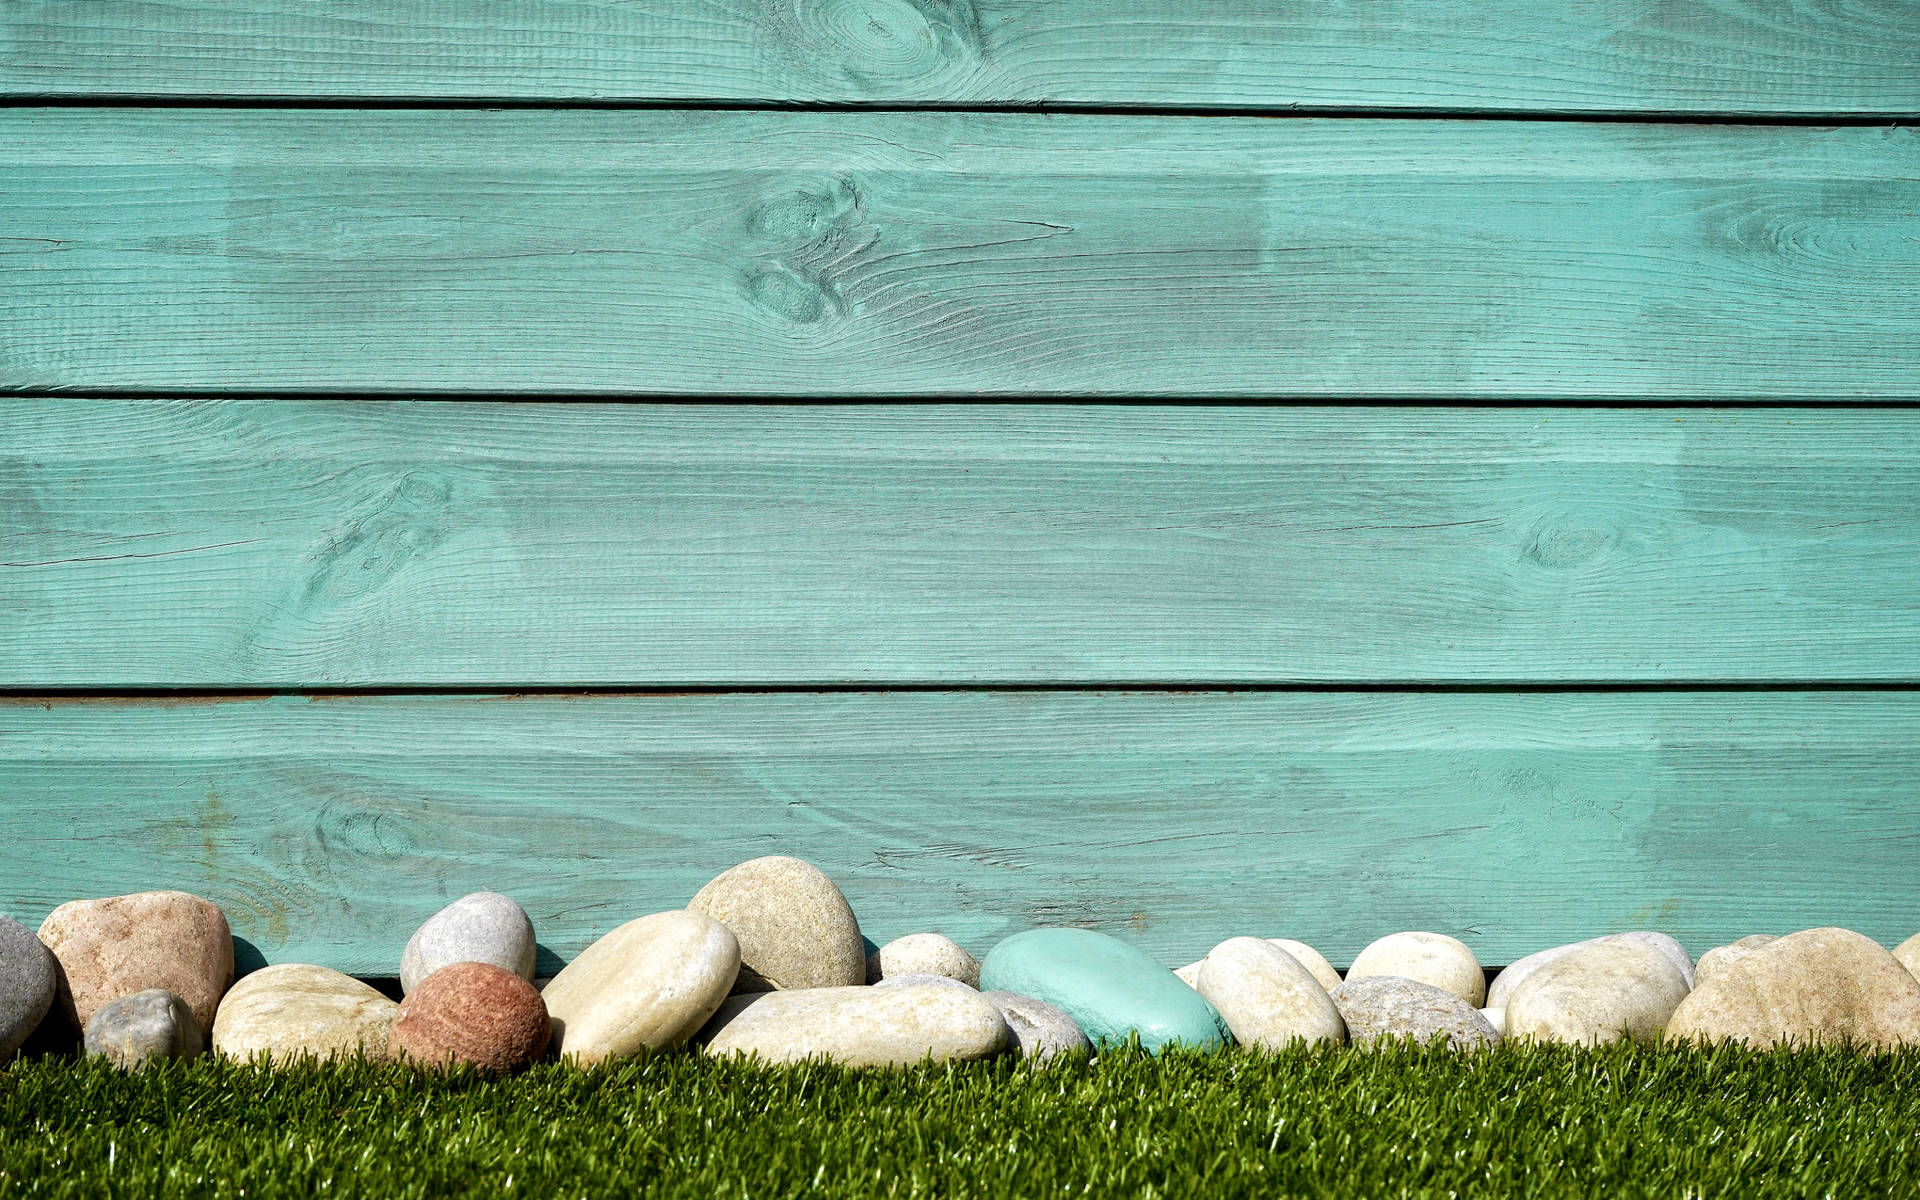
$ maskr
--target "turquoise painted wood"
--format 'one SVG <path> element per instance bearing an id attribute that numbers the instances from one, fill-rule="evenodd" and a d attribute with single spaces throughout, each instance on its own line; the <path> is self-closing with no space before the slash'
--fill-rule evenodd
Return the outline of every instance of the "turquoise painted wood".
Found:
<path id="1" fill-rule="evenodd" d="M 1529 0 L 1376 0 L 1363 4 L 1281 4 L 1258 0 L 864 0 L 434 0 L 244 0 L 55 0 L 0 6 L 0 94 L 19 96 L 162 96 L 683 100 L 1000 105 L 1018 103 L 1515 112 L 1894 115 L 1920 113 L 1920 24 L 1907 0 L 1772 0 L 1767 4 L 1682 0 L 1593 0 L 1552 6 Z"/>
<path id="2" fill-rule="evenodd" d="M 1835 408 L 1637 410 L 1015 405 L 745 406 L 455 403 L 88 401 L 12 401 L 0 466 L 0 685 L 12 688 L 906 684 L 1245 683 L 1913 682 L 1920 674 L 1920 425 L 1912 411 Z"/>
<path id="3" fill-rule="evenodd" d="M 1910 398 L 1920 395 L 1920 129 L 804 112 L 11 109 L 0 113 L 0 388 L 843 396 L 1080 395 L 1373 398 Z"/>
<path id="4" fill-rule="evenodd" d="M 1399 694 L 945 692 L 656 696 L 0 702 L 1 911 L 32 923 L 65 898 L 180 886 L 215 898 L 259 956 L 392 975 L 410 929 L 450 899 L 482 887 L 504 890 L 527 906 L 553 964 L 632 916 L 683 904 L 714 873 L 747 857 L 785 851 L 817 862 L 841 883 L 874 941 L 933 927 L 980 953 L 1014 930 L 1060 924 L 1106 929 L 1177 967 L 1228 935 L 1297 936 L 1344 964 L 1374 935 L 1414 927 L 1461 936 L 1491 965 L 1589 933 L 1651 927 L 1672 931 L 1695 953 L 1738 935 L 1839 923 L 1893 945 L 1920 928 L 1913 887 L 1920 863 L 1920 697 L 1910 692 Z"/>

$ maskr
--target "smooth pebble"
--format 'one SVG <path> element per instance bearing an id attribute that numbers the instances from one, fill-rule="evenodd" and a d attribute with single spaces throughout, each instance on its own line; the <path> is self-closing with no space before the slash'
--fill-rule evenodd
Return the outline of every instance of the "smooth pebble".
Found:
<path id="1" fill-rule="evenodd" d="M 427 976 L 402 1000 L 389 1034 L 388 1054 L 440 1070 L 455 1064 L 466 1064 L 488 1073 L 505 1072 L 534 1062 L 547 1050 L 551 1023 L 540 994 L 520 974 L 493 964 L 475 961 L 453 963 Z"/>
<path id="2" fill-rule="evenodd" d="M 724 924 L 739 941 L 740 965 L 733 991 L 741 992 L 862 985 L 868 977 L 865 945 L 852 909 L 839 889 L 817 866 L 788 856 L 770 856 L 744 862 L 722 873 L 701 889 L 687 908 Z"/>
<path id="3" fill-rule="evenodd" d="M 400 976 L 402 992 L 409 992 L 422 980 L 444 967 L 459 962 L 484 962 L 512 972 L 527 981 L 532 981 L 536 959 L 535 933 L 531 921 L 520 905 L 509 897 L 495 892 L 476 892 L 446 906 L 416 929 L 406 944 L 401 961 Z"/>
<path id="4" fill-rule="evenodd" d="M 1624 1039 L 1642 1042 L 1654 1040 L 1689 991 L 1687 980 L 1670 956 L 1647 942 L 1614 937 L 1595 940 L 1530 972 L 1506 1000 L 1505 1026 L 1507 1037 L 1591 1046 Z"/>
<path id="5" fill-rule="evenodd" d="M 1722 966 L 1680 1003 L 1665 1030 L 1669 1040 L 1734 1041 L 1759 1049 L 1781 1044 L 1812 1045 L 1848 1040 L 1872 1049 L 1920 1043 L 1920 982 L 1887 950 L 1859 933 L 1832 926 L 1797 932 L 1755 948 L 1737 960 Z"/>
<path id="6" fill-rule="evenodd" d="M 33 931 L 11 918 L 0 916 L 0 1061 L 4 1059 L 26 1042 L 53 1005 L 57 988 L 55 959 Z"/>
<path id="7" fill-rule="evenodd" d="M 1696 987 L 1710 979 L 1722 969 L 1745 957 L 1753 950 L 1778 940 L 1777 935 L 1757 934 L 1743 937 L 1729 944 L 1711 949 L 1704 953 L 1696 965 L 1695 980 Z"/>
<path id="8" fill-rule="evenodd" d="M 198 1056 L 205 1048 L 204 1038 L 192 1011 L 183 999 L 163 989 L 151 989 L 115 999 L 97 1010 L 84 1028 L 84 1052 L 91 1056 L 103 1056 L 122 1069 L 135 1069 L 155 1060 Z"/>
<path id="9" fill-rule="evenodd" d="M 400 1006 L 368 985 L 330 968 L 304 964 L 284 964 L 266 967 L 239 980 L 228 993 L 212 1026 L 212 1049 L 223 1056 L 247 1061 L 264 1054 L 277 1064 L 306 1059 L 327 1059 L 362 1054 L 371 1059 L 385 1059 L 390 1029 Z"/>
<path id="10" fill-rule="evenodd" d="M 1653 947 L 1666 956 L 1680 972 L 1688 988 L 1694 987 L 1695 966 L 1680 943 L 1668 935 L 1653 931 L 1635 931 L 1604 935 L 1539 951 L 1517 960 L 1499 973 L 1488 990 L 1485 1004 L 1489 1007 L 1505 1006 L 1515 989 L 1536 970 L 1588 946 L 1615 939 L 1637 942 Z"/>
<path id="11" fill-rule="evenodd" d="M 889 942 L 867 957 L 867 980 L 870 984 L 901 975 L 937 975 L 957 980 L 977 990 L 979 983 L 980 963 L 973 955 L 940 933 L 920 933 L 907 935 Z"/>
<path id="12" fill-rule="evenodd" d="M 888 988 L 863 986 L 789 990 L 732 997 L 721 1006 L 702 1036 L 705 1052 L 714 1055 L 753 1055 L 770 1064 L 823 1059 L 850 1066 L 907 1066 L 930 1059 L 937 1062 L 974 1060 L 997 1054 L 1009 1045 L 1010 1033 L 996 1006 L 970 988 L 919 985 Z"/>
<path id="13" fill-rule="evenodd" d="M 1429 932 L 1401 932 L 1378 939 L 1361 951 L 1346 974 L 1349 981 L 1389 975 L 1407 978 L 1434 986 L 1458 996 L 1475 1010 L 1486 1003 L 1486 975 L 1471 949 L 1451 936 Z"/>
<path id="14" fill-rule="evenodd" d="M 1143 1047 L 1156 1052 L 1175 1043 L 1202 1049 L 1219 1048 L 1226 1040 L 1224 1022 L 1210 1004 L 1175 974 L 1139 950 L 1108 935 L 1081 929 L 1038 929 L 1015 934 L 996 945 L 983 962 L 981 980 L 984 991 L 1008 991 L 1038 999 L 1065 1012 L 1098 1048 L 1120 1043 L 1137 1034 Z"/>
<path id="15" fill-rule="evenodd" d="M 680 1046 L 707 1022 L 733 987 L 740 965 L 740 949 L 734 934 L 716 920 L 694 912 L 670 910 L 625 923 L 589 946 L 548 983 L 541 995 L 552 1021 L 552 1041 L 562 1057 L 582 1065 Z"/>
<path id="16" fill-rule="evenodd" d="M 1238 1043 L 1276 1049 L 1294 1042 L 1335 1043 L 1346 1041 L 1346 1028 L 1334 1003 L 1310 971 L 1288 952 L 1259 938 L 1239 937 L 1222 942 L 1202 961 L 1196 991 L 1218 1011 Z"/>
<path id="17" fill-rule="evenodd" d="M 158 891 L 65 903 L 52 911 L 39 928 L 39 937 L 60 963 L 54 1013 L 72 1029 L 81 1031 L 100 1007 L 120 997 L 152 989 L 168 990 L 186 1001 L 201 1029 L 212 1028 L 221 999 L 234 980 L 233 940 L 227 920 L 219 908 L 208 900 L 179 891 Z"/>

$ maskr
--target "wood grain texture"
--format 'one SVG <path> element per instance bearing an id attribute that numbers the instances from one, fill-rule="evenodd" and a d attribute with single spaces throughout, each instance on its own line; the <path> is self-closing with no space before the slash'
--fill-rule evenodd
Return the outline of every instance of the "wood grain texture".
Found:
<path id="1" fill-rule="evenodd" d="M 1920 674 L 1920 427 L 1913 411 L 1832 408 L 1640 410 L 988 405 L 753 406 L 13 400 L 0 471 L 0 685 L 14 688 L 1084 683 L 1914 681 Z"/>
<path id="2" fill-rule="evenodd" d="M 845 396 L 1084 395 L 1381 398 L 1669 397 L 1850 399 L 1920 396 L 1920 129 L 779 112 L 144 110 L 101 108 L 0 112 L 0 388 Z"/>
<path id="3" fill-rule="evenodd" d="M 977 953 L 1019 928 L 1066 924 L 1104 928 L 1179 966 L 1229 935 L 1298 936 L 1342 964 L 1375 935 L 1413 927 L 1458 935 L 1493 965 L 1578 936 L 1651 926 L 1675 933 L 1695 954 L 1741 934 L 1843 924 L 1892 945 L 1920 927 L 1912 887 L 1920 861 L 1920 696 L 1908 693 L 1532 694 L 923 693 L 542 698 L 287 698 L 216 703 L 0 702 L 1 910 L 32 924 L 61 900 L 175 886 L 213 897 L 266 960 L 316 962 L 363 974 L 391 974 L 411 928 L 453 897 L 488 887 L 521 900 L 547 949 L 546 970 L 631 916 L 682 905 L 708 877 L 744 858 L 783 851 L 814 860 L 841 883 L 873 940 L 940 928 Z"/>
<path id="4" fill-rule="evenodd" d="M 1907 0 L 1600 0 L 1548 6 L 1529 0 L 1378 0 L 1364 4 L 1279 4 L 1255 0 L 849 0 L 419 0 L 246 0 L 245 4 L 179 0 L 70 0 L 0 6 L 0 95 L 685 100 L 923 104 L 1069 104 L 1518 112 L 1741 114 L 1910 114 L 1920 110 L 1920 27 Z"/>

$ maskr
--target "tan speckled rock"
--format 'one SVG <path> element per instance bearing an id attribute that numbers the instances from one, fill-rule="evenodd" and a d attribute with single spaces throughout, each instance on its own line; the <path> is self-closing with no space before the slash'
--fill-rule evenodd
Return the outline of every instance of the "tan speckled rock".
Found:
<path id="1" fill-rule="evenodd" d="M 1470 948 L 1458 940 L 1446 935 L 1427 932 L 1402 932 L 1380 938 L 1362 950 L 1347 973 L 1348 981 L 1388 975 L 1395 975 L 1438 987 L 1459 997 L 1476 1009 L 1485 1003 L 1486 991 L 1485 973 Z"/>
<path id="2" fill-rule="evenodd" d="M 1241 936 L 1221 943 L 1202 961 L 1195 989 L 1217 1010 L 1239 1043 L 1275 1049 L 1296 1041 L 1337 1043 L 1346 1041 L 1346 1028 L 1334 1003 L 1310 971 L 1288 952 L 1262 939 Z"/>
<path id="3" fill-rule="evenodd" d="M 548 983 L 542 995 L 552 1022 L 552 1040 L 562 1057 L 583 1064 L 676 1047 L 700 1030 L 730 992 L 740 965 L 739 945 L 733 934 L 716 920 L 690 911 L 669 911 L 630 921 L 594 942 Z"/>
<path id="4" fill-rule="evenodd" d="M 980 977 L 980 963 L 974 956 L 947 937 L 938 933 L 921 933 L 902 936 L 882 946 L 867 958 L 867 982 L 877 983 L 884 979 L 905 975 L 937 975 L 956 980 L 977 989 Z"/>
<path id="5" fill-rule="evenodd" d="M 1778 940 L 1775 935 L 1757 934 L 1743 937 L 1730 944 L 1710 949 L 1701 956 L 1695 968 L 1695 986 L 1702 984 L 1726 967 L 1744 958 L 1755 949 Z"/>
<path id="6" fill-rule="evenodd" d="M 121 997 L 153 989 L 167 990 L 185 1001 L 202 1031 L 213 1026 L 219 1004 L 234 978 L 233 941 L 226 917 L 214 903 L 182 891 L 159 891 L 65 903 L 52 911 L 41 925 L 38 936 L 61 965 L 52 1016 L 79 1031 L 103 1005 Z"/>
<path id="7" fill-rule="evenodd" d="M 1621 1040 L 1652 1041 L 1688 993 L 1687 981 L 1672 959 L 1658 947 L 1640 941 L 1610 938 L 1587 944 L 1532 971 L 1508 997 L 1505 1007 L 1505 1033 L 1510 1038 L 1588 1045 Z"/>
<path id="8" fill-rule="evenodd" d="M 1807 1045 L 1850 1039 L 1871 1048 L 1920 1043 L 1920 982 L 1880 945 L 1855 932 L 1829 927 L 1798 932 L 1775 940 L 1718 969 L 1680 1004 L 1666 1027 L 1669 1040 L 1736 1041 L 1758 1048 L 1782 1044 Z"/>
<path id="9" fill-rule="evenodd" d="M 1344 1020 L 1350 1041 L 1356 1046 L 1407 1038 L 1425 1044 L 1439 1039 L 1454 1049 L 1479 1049 L 1499 1043 L 1499 1031 L 1478 1011 L 1451 992 L 1400 976 L 1385 975 L 1346 981 L 1329 993 Z"/>
<path id="10" fill-rule="evenodd" d="M 790 856 L 772 856 L 751 860 L 727 870 L 703 887 L 687 907 L 722 923 L 737 937 L 740 949 L 740 968 L 733 991 L 742 992 L 861 985 L 867 980 L 865 947 L 853 912 L 839 889 L 815 866 Z"/>
<path id="11" fill-rule="evenodd" d="M 734 997 L 725 1003 L 703 1034 L 707 1054 L 755 1055 L 771 1064 L 822 1058 L 852 1066 L 906 1066 L 926 1060 L 963 1061 L 994 1056 L 1010 1044 L 1009 1030 L 997 1007 L 980 994 L 950 987 L 907 986 L 890 988 L 854 987 L 790 990 Z"/>
<path id="12" fill-rule="evenodd" d="M 361 1053 L 372 1059 L 385 1059 L 390 1029 L 400 1007 L 371 987 L 340 972 L 314 965 L 286 964 L 267 967 L 243 978 L 228 992 L 214 1021 L 212 1043 L 215 1053 L 246 1061 L 265 1053 L 277 1064 L 307 1058 L 324 1059 Z"/>
<path id="13" fill-rule="evenodd" d="M 1535 971 L 1567 955 L 1603 941 L 1622 940 L 1637 942 L 1653 947 L 1665 955 L 1680 973 L 1689 989 L 1694 985 L 1695 966 L 1682 945 L 1669 935 L 1655 931 L 1633 931 L 1600 936 L 1539 951 L 1515 961 L 1500 972 L 1489 987 L 1485 1004 L 1489 1007 L 1503 1007 L 1520 984 Z"/>
<path id="14" fill-rule="evenodd" d="M 1895 958 L 1911 973 L 1920 979 L 1920 934 L 1916 934 L 1903 942 L 1892 952 Z"/>
<path id="15" fill-rule="evenodd" d="M 426 976 L 404 997 L 389 1035 L 389 1055 L 438 1069 L 463 1062 L 486 1072 L 504 1072 L 532 1063 L 543 1054 L 549 1042 L 550 1022 L 539 992 L 516 972 L 491 963 L 463 962 L 446 966 Z"/>

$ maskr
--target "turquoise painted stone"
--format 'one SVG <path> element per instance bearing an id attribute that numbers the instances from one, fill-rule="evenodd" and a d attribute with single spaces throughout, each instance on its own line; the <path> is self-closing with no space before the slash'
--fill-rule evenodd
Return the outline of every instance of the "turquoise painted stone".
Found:
<path id="1" fill-rule="evenodd" d="M 1014 992 L 1052 1004 L 1072 1018 L 1096 1046 L 1119 1044 L 1136 1032 L 1143 1046 L 1156 1053 L 1171 1043 L 1210 1050 L 1225 1044 L 1224 1023 L 1210 1004 L 1169 970 L 1144 953 L 1112 937 L 1091 931 L 1072 929 L 1042 929 L 1019 933 L 999 943 L 988 955 L 981 969 L 982 990 Z"/>

